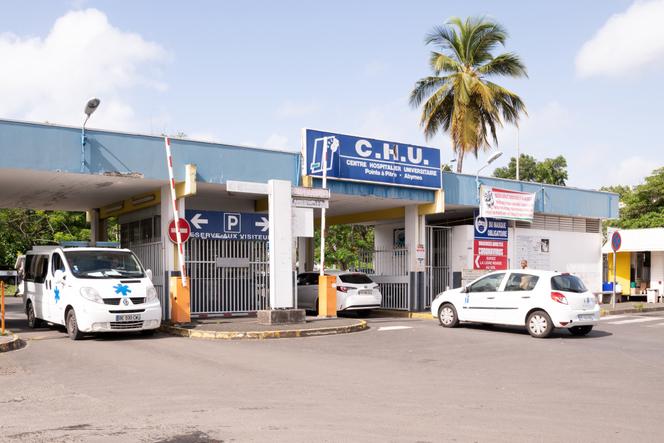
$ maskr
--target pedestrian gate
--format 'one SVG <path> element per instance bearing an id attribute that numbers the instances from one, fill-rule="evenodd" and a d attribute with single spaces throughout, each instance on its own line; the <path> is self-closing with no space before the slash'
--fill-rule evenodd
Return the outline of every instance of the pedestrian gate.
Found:
<path id="1" fill-rule="evenodd" d="M 427 243 L 426 252 L 425 295 L 425 307 L 430 307 L 432 299 L 439 293 L 447 289 L 450 283 L 450 263 L 451 229 L 447 227 L 435 226 L 426 226 L 426 239 Z"/>
<path id="2" fill-rule="evenodd" d="M 168 314 L 166 311 L 167 305 L 165 298 L 168 295 L 163 292 L 165 287 L 164 282 L 165 277 L 164 270 L 163 242 L 151 242 L 149 243 L 130 244 L 128 247 L 139 259 L 145 269 L 150 269 L 153 275 L 152 282 L 156 290 L 163 310 L 163 318 L 168 318 Z"/>
<path id="3" fill-rule="evenodd" d="M 190 284 L 191 314 L 197 316 L 254 312 L 269 308 L 269 263 L 268 242 L 261 240 L 241 240 L 201 239 L 191 238 L 185 245 L 186 266 Z"/>

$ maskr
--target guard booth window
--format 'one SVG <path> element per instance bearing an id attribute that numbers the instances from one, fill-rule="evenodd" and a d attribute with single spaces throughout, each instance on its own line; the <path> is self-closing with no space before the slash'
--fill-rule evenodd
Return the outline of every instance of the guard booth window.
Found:
<path id="1" fill-rule="evenodd" d="M 161 218 L 159 215 L 135 221 L 121 224 L 120 233 L 122 247 L 131 247 L 129 246 L 162 241 L 161 240 Z"/>

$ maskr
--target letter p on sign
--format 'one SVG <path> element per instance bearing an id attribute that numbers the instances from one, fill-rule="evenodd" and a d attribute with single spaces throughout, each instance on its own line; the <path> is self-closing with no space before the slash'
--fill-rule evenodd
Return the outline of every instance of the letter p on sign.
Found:
<path id="1" fill-rule="evenodd" d="M 241 233 L 241 214 L 237 213 L 224 213 L 224 232 L 231 233 Z"/>

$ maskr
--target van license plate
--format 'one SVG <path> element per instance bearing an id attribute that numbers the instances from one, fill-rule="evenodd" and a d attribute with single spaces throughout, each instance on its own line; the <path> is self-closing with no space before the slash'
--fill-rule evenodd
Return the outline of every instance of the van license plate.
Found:
<path id="1" fill-rule="evenodd" d="M 122 315 L 116 315 L 116 321 L 139 321 L 142 319 L 141 318 L 140 314 L 124 314 Z"/>

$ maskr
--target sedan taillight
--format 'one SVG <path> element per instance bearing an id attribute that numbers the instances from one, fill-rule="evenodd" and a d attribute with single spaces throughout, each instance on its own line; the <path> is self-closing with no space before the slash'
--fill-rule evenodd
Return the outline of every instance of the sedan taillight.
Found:
<path id="1" fill-rule="evenodd" d="M 567 305 L 569 303 L 568 302 L 565 296 L 562 294 L 558 292 L 551 292 L 551 299 L 559 303 Z"/>
<path id="2" fill-rule="evenodd" d="M 341 286 L 337 286 L 337 288 L 336 289 L 341 292 L 345 293 L 350 289 L 349 287 Z"/>

